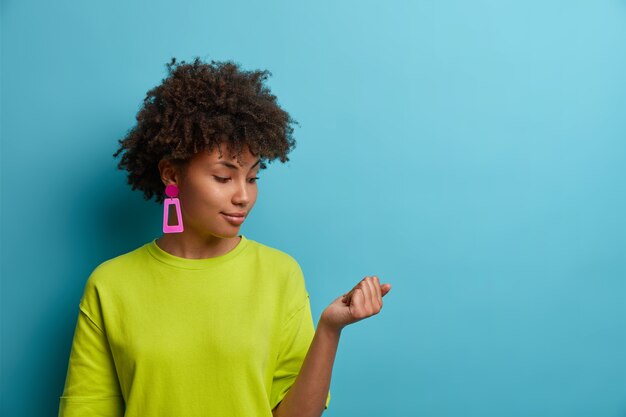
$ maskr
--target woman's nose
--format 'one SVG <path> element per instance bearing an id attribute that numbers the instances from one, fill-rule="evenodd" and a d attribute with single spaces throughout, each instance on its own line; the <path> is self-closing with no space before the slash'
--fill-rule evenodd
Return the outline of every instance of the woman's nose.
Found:
<path id="1" fill-rule="evenodd" d="M 250 198 L 248 187 L 246 181 L 238 183 L 237 187 L 233 195 L 232 199 L 234 204 L 241 205 L 248 205 Z"/>

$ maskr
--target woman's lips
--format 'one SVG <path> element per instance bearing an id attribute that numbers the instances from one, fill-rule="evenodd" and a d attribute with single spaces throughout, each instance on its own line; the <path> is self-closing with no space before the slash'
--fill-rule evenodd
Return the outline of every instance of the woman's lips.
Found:
<path id="1" fill-rule="evenodd" d="M 226 220 L 232 224 L 237 225 L 241 225 L 244 221 L 246 216 L 242 215 L 237 215 L 231 214 L 221 213 L 226 219 Z"/>

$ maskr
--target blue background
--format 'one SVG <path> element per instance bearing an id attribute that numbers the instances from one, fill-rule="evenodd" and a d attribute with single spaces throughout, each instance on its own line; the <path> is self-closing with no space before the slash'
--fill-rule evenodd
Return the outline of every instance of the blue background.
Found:
<path id="1" fill-rule="evenodd" d="M 235 60 L 245 69 L 270 69 L 269 84 L 281 104 L 301 124 L 294 133 L 299 144 L 286 165 L 277 162 L 261 173 L 259 202 L 241 231 L 248 237 L 292 254 L 303 267 L 315 315 L 364 276 L 376 274 L 394 285 L 380 314 L 344 329 L 331 384 L 333 397 L 326 416 L 626 417 L 626 0 L 511 0 L 365 1 L 168 2 L 11 0 L 2 2 L 2 214 L 2 416 L 57 415 L 80 298 L 88 275 L 99 262 L 130 250 L 160 235 L 162 207 L 131 190 L 112 156 L 118 141 L 132 125 L 147 90 L 161 82 L 169 58 Z"/>

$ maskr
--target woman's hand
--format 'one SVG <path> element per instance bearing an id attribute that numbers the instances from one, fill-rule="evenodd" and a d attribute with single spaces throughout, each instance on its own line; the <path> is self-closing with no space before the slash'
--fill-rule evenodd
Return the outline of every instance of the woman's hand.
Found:
<path id="1" fill-rule="evenodd" d="M 383 302 L 382 298 L 391 290 L 391 284 L 383 284 L 381 285 L 377 276 L 367 276 L 362 280 L 350 291 L 332 302 L 323 312 L 320 319 L 321 324 L 340 331 L 343 327 L 379 313 L 383 306 Z"/>

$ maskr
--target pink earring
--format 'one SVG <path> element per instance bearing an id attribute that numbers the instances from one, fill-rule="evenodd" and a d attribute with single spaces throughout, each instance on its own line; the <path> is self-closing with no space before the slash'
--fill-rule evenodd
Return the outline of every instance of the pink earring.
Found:
<path id="1" fill-rule="evenodd" d="M 179 192 L 178 187 L 174 184 L 169 184 L 165 189 L 165 194 L 169 197 L 164 200 L 163 230 L 164 233 L 174 233 L 183 232 L 184 229 L 182 219 L 179 199 L 177 197 Z M 169 205 L 174 205 L 176 209 L 176 213 L 177 221 L 175 225 L 169 225 L 168 219 L 169 209 Z"/>

